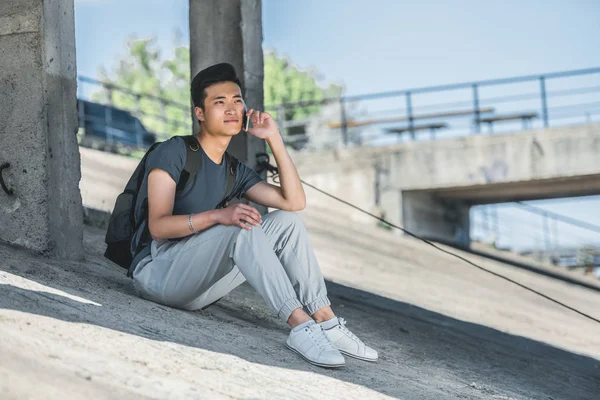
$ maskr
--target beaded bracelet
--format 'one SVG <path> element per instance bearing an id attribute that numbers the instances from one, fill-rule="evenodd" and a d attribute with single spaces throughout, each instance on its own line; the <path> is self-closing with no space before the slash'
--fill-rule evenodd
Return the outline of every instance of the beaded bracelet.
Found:
<path id="1" fill-rule="evenodd" d="M 188 220 L 188 224 L 191 232 L 194 234 L 198 233 L 196 229 L 194 227 L 192 223 L 192 218 L 193 214 L 190 214 Z"/>

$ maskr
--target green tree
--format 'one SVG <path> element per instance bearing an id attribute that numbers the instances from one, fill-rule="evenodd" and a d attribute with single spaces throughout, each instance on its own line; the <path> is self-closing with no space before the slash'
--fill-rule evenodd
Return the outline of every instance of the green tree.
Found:
<path id="1" fill-rule="evenodd" d="M 141 40 L 132 38 L 127 41 L 128 53 L 109 74 L 104 68 L 100 70 L 101 79 L 108 87 L 92 95 L 92 100 L 107 102 L 119 108 L 130 111 L 142 121 L 146 129 L 157 134 L 160 141 L 172 136 L 189 134 L 192 125 L 189 105 L 189 52 L 185 46 L 176 46 L 172 57 L 165 60 L 157 48 L 154 39 Z M 139 93 L 150 96 L 134 96 L 117 88 L 123 88 L 130 92 Z"/>
<path id="2" fill-rule="evenodd" d="M 317 76 L 315 70 L 302 70 L 293 64 L 286 58 L 277 56 L 274 52 L 265 52 L 264 63 L 264 98 L 265 108 L 272 109 L 282 104 L 317 101 L 327 98 L 339 98 L 344 90 L 342 85 L 331 84 L 324 88 L 319 85 Z M 310 106 L 287 108 L 285 110 L 285 119 L 289 121 L 292 120 L 302 120 L 320 111 L 320 105 L 310 105 Z"/>
<path id="3" fill-rule="evenodd" d="M 189 89 L 190 79 L 190 62 L 189 49 L 179 43 L 179 34 L 175 41 L 173 54 L 166 59 L 157 48 L 155 39 L 142 39 L 130 38 L 127 42 L 128 53 L 110 73 L 100 68 L 101 81 L 110 88 L 94 92 L 92 99 L 96 101 L 109 102 L 115 106 L 130 111 L 139 118 L 147 129 L 157 134 L 160 141 L 175 135 L 185 135 L 191 132 L 192 126 Z M 295 66 L 285 58 L 277 56 L 274 52 L 265 52 L 264 62 L 265 70 L 264 86 L 265 98 L 265 107 L 268 111 L 277 112 L 277 105 L 305 101 L 317 101 L 327 98 L 341 96 L 343 87 L 339 85 L 320 86 L 316 73 L 311 70 L 302 70 Z M 308 107 L 286 108 L 284 117 L 287 121 L 304 119 L 320 111 L 320 105 L 314 105 Z M 137 97 L 116 89 L 110 89 L 111 85 L 134 92 L 166 100 L 165 102 L 146 96 Z"/>

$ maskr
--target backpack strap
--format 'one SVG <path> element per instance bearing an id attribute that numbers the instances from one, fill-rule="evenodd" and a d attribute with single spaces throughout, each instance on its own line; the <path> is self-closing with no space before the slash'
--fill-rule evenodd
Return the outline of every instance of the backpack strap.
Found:
<path id="1" fill-rule="evenodd" d="M 202 163 L 202 154 L 200 150 L 200 145 L 195 135 L 183 136 L 186 147 L 186 161 L 176 188 L 176 193 L 182 193 L 187 186 L 193 182 L 196 174 L 200 170 Z"/>
<path id="2" fill-rule="evenodd" d="M 217 208 L 223 208 L 228 206 L 228 204 L 232 197 L 234 186 L 235 186 L 237 169 L 239 161 L 228 153 L 226 152 L 225 154 L 228 160 L 229 170 L 227 176 L 227 185 L 225 198 L 217 205 Z"/>
<path id="3" fill-rule="evenodd" d="M 183 192 L 192 182 L 194 182 L 195 176 L 200 169 L 202 164 L 202 154 L 200 145 L 196 136 L 195 135 L 183 136 L 186 146 L 186 161 L 178 183 L 176 189 L 176 193 L 179 194 Z M 226 152 L 225 155 L 227 157 L 229 170 L 227 176 L 226 196 L 217 206 L 217 208 L 223 208 L 227 206 L 232 197 L 232 193 L 235 186 L 237 169 L 239 163 L 238 159 Z"/>
<path id="4" fill-rule="evenodd" d="M 185 164 L 176 187 L 176 194 L 181 193 L 190 184 L 194 181 L 195 176 L 201 167 L 202 161 L 202 154 L 200 145 L 195 135 L 183 136 L 186 148 L 186 159 Z M 140 163 L 137 179 L 137 186 L 134 188 L 129 188 L 129 183 L 126 189 L 130 189 L 136 196 L 145 175 L 145 162 L 148 154 L 156 148 L 161 143 L 155 143 L 149 149 Z M 147 220 L 148 208 L 148 202 L 147 197 L 142 204 L 142 212 L 143 218 L 136 222 L 133 215 L 134 213 L 132 209 L 131 216 L 132 220 L 130 225 L 134 227 L 133 233 L 137 232 L 143 222 Z M 133 258 L 139 254 L 143 247 L 151 242 L 148 224 L 146 224 L 137 245 Z M 132 277 L 131 268 L 126 276 Z"/>

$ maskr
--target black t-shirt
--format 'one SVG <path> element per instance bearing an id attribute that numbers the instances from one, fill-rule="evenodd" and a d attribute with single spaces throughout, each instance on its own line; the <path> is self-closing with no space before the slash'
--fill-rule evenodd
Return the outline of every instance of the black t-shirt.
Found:
<path id="1" fill-rule="evenodd" d="M 220 164 L 213 163 L 200 146 L 202 161 L 201 168 L 195 176 L 194 181 L 188 185 L 184 191 L 176 196 L 172 215 L 186 215 L 214 210 L 226 195 L 227 177 L 229 169 L 229 159 L 224 155 Z M 162 143 L 147 156 L 146 163 L 146 173 L 138 194 L 135 210 L 136 220 L 146 217 L 141 215 L 143 211 L 142 206 L 148 195 L 148 175 L 154 169 L 160 169 L 166 171 L 177 184 L 185 165 L 187 154 L 185 141 L 180 137 L 175 137 Z M 232 194 L 240 200 L 250 188 L 261 181 L 260 177 L 254 170 L 242 163 L 238 163 L 235 178 L 235 183 Z M 132 254 L 137 247 L 138 242 L 147 222 L 145 221 L 134 235 L 132 242 Z M 148 244 L 133 261 L 132 267 L 150 253 L 150 247 Z"/>

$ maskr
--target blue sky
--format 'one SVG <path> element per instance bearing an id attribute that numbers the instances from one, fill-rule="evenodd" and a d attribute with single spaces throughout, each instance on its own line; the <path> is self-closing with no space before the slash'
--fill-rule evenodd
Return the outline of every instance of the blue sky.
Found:
<path id="1" fill-rule="evenodd" d="M 264 47 L 288 57 L 299 67 L 316 69 L 325 82 L 343 82 L 349 95 L 426 86 L 594 67 L 600 67 L 600 0 L 504 0 L 500 1 L 444 0 L 373 0 L 369 2 L 350 0 L 263 0 L 263 17 Z M 180 30 L 184 44 L 189 42 L 188 0 L 75 0 L 75 12 L 78 74 L 96 78 L 100 65 L 110 69 L 125 52 L 125 41 L 131 34 L 141 38 L 156 37 L 160 49 L 168 53 L 173 43 L 174 31 Z M 600 225 L 600 199 L 577 202 L 542 202 L 543 207 Z M 582 231 L 581 235 L 600 241 L 599 237 Z"/>
<path id="2" fill-rule="evenodd" d="M 530 0 L 474 1 L 470 0 L 436 1 L 374 0 L 370 2 L 351 0 L 263 0 L 264 48 L 275 50 L 281 55 L 287 56 L 300 67 L 317 69 L 326 81 L 344 82 L 349 95 L 440 84 L 594 67 L 600 66 L 600 0 Z M 168 51 L 175 30 L 181 30 L 185 41 L 189 41 L 188 0 L 75 0 L 78 72 L 83 75 L 94 76 L 99 65 L 114 66 L 117 57 L 124 54 L 126 37 L 134 34 L 142 38 L 155 36 L 162 48 Z"/>

